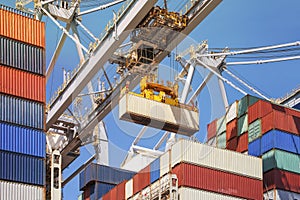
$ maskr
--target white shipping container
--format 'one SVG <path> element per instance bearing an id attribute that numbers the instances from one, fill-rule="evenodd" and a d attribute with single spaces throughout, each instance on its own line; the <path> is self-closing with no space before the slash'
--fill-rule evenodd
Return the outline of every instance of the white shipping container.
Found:
<path id="1" fill-rule="evenodd" d="M 171 165 L 172 167 L 179 163 L 184 162 L 206 167 L 212 168 L 225 171 L 236 174 L 261 180 L 263 176 L 262 171 L 262 160 L 256 157 L 250 156 L 233 151 L 216 148 L 208 145 L 182 139 L 172 146 L 171 151 Z"/>
<path id="2" fill-rule="evenodd" d="M 179 195 L 179 199 L 186 200 L 197 200 L 201 199 L 208 200 L 242 200 L 242 198 L 233 197 L 233 196 L 224 195 L 217 193 L 209 192 L 207 191 L 190 188 L 185 187 L 181 187 L 178 191 Z"/>
<path id="3" fill-rule="evenodd" d="M 130 179 L 130 180 L 126 182 L 125 187 L 125 199 L 129 199 L 133 194 L 133 179 Z"/>
<path id="4" fill-rule="evenodd" d="M 17 183 L 4 181 L 0 181 L 0 200 L 43 200 L 45 197 L 45 188 L 24 184 Z"/>
<path id="5" fill-rule="evenodd" d="M 264 200 L 272 200 L 270 199 L 275 200 L 296 200 L 300 199 L 300 194 L 298 193 L 290 192 L 292 191 L 276 190 L 275 189 L 270 191 L 269 191 L 265 193 L 264 194 Z"/>
<path id="6" fill-rule="evenodd" d="M 236 117 L 237 119 L 238 112 L 237 114 L 238 106 L 238 101 L 236 101 L 228 107 L 228 110 L 226 114 L 226 121 L 227 123 L 235 119 Z"/>
<path id="7" fill-rule="evenodd" d="M 161 177 L 166 174 L 170 172 L 170 150 L 166 152 L 160 157 L 160 177 Z"/>
<path id="8" fill-rule="evenodd" d="M 119 117 L 120 119 L 145 125 L 160 129 L 178 133 L 179 134 L 190 136 L 199 130 L 199 112 L 184 108 L 170 105 L 165 103 L 163 103 L 137 96 L 128 93 L 123 96 L 120 100 L 119 105 Z"/>

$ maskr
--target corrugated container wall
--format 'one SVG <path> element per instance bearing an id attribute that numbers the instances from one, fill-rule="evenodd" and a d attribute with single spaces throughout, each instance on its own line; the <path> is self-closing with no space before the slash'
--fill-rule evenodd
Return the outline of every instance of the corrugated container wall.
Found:
<path id="1" fill-rule="evenodd" d="M 0 35 L 30 44 L 36 46 L 40 47 L 45 48 L 45 25 L 44 23 L 37 20 L 22 16 L 22 15 L 17 14 L 4 10 L 0 8 Z"/>
<path id="2" fill-rule="evenodd" d="M 0 93 L 4 93 L 15 96 L 21 97 L 27 99 L 44 103 L 46 102 L 46 85 L 45 87 L 46 82 L 44 81 L 46 81 L 45 77 L 26 72 L 20 70 L 2 66 L 0 64 Z"/>
<path id="3" fill-rule="evenodd" d="M 0 200 L 43 200 L 44 198 L 44 188 L 35 186 L 17 183 L 2 181 L 0 181 Z"/>
<path id="4" fill-rule="evenodd" d="M 248 122 L 249 124 L 258 119 L 263 117 L 271 112 L 272 112 L 272 104 L 269 102 L 261 100 L 260 100 L 254 104 L 250 106 L 249 105 L 248 112 Z"/>
<path id="5" fill-rule="evenodd" d="M 217 119 L 211 122 L 211 123 L 207 125 L 207 140 L 209 140 L 214 137 L 216 136 L 217 132 Z"/>
<path id="6" fill-rule="evenodd" d="M 296 200 L 300 199 L 300 195 L 299 193 L 289 192 L 291 191 L 277 190 L 272 190 L 270 191 L 269 191 L 265 193 L 264 194 L 264 199 L 269 200 L 267 199 L 280 200 Z"/>
<path id="7" fill-rule="evenodd" d="M 192 188 L 185 187 L 181 187 L 178 191 L 179 197 L 180 200 L 202 200 L 200 199 L 207 200 L 241 200 L 245 198 L 239 198 L 227 195 L 218 194 L 218 193 L 201 190 Z"/>
<path id="8" fill-rule="evenodd" d="M 237 135 L 237 119 L 233 119 L 233 120 L 227 123 L 226 126 L 226 140 L 228 141 L 236 137 L 237 137 L 238 133 Z"/>
<path id="9" fill-rule="evenodd" d="M 225 132 L 226 132 L 226 117 L 225 116 L 221 117 L 221 118 L 217 120 L 217 135 L 219 135 Z"/>
<path id="10" fill-rule="evenodd" d="M 160 157 L 160 177 L 161 177 L 169 172 L 170 172 L 171 168 L 170 153 L 171 155 L 170 150 L 166 152 L 161 156 Z"/>
<path id="11" fill-rule="evenodd" d="M 150 166 L 148 165 L 147 167 L 143 169 L 135 175 L 133 177 L 133 194 L 135 194 L 137 193 L 149 185 L 150 185 Z"/>
<path id="12" fill-rule="evenodd" d="M 277 189 L 287 190 L 290 191 L 298 193 L 300 193 L 300 189 L 299 185 L 300 181 L 300 175 L 286 171 L 278 170 L 279 169 L 274 169 L 264 174 L 264 179 L 263 177 L 264 183 L 264 188 L 268 189 L 267 190 L 276 188 Z"/>
<path id="13" fill-rule="evenodd" d="M 37 129 L 44 129 L 44 106 L 43 104 L 30 101 L 17 98 L 11 96 L 5 95 L 0 94 L 0 121 L 9 122 L 7 123 L 12 123 Z"/>
<path id="14" fill-rule="evenodd" d="M 30 45 L 20 42 L 6 38 L 0 36 L 0 64 L 3 65 L 8 66 L 36 74 L 43 75 L 45 74 L 45 52 L 46 51 L 41 48 Z"/>
<path id="15" fill-rule="evenodd" d="M 255 121 L 250 124 L 249 123 L 248 139 L 249 143 L 260 137 L 262 133 L 261 130 L 261 119 L 258 119 Z"/>
<path id="16" fill-rule="evenodd" d="M 249 199 L 253 199 L 257 200 L 262 198 L 263 194 L 263 187 L 262 180 L 254 179 L 225 172 L 202 167 L 184 163 L 182 163 L 174 168 L 171 172 L 176 174 L 178 178 L 178 186 L 180 187 L 182 186 L 195 188 L 208 191 L 224 194 L 237 197 Z"/>
<path id="17" fill-rule="evenodd" d="M 239 136 L 248 131 L 248 114 L 246 114 L 242 116 L 238 119 L 238 136 Z"/>
<path id="18" fill-rule="evenodd" d="M 46 136 L 43 131 L 39 131 L 31 129 L 18 126 L 16 126 L 4 123 L 0 123 L 0 150 L 10 151 L 13 152 L 30 155 L 33 156 L 41 157 L 45 157 L 46 155 L 45 148 L 46 150 Z"/>
<path id="19" fill-rule="evenodd" d="M 226 132 L 223 133 L 217 136 L 217 146 L 218 148 L 222 148 L 225 149 L 226 147 Z"/>
<path id="20" fill-rule="evenodd" d="M 131 179 L 127 181 L 125 185 L 125 198 L 127 199 L 131 197 L 132 195 L 133 197 L 133 179 Z"/>
<path id="21" fill-rule="evenodd" d="M 160 158 L 158 158 L 154 160 L 150 165 L 150 183 L 152 183 L 159 179 L 160 175 Z"/>
<path id="22" fill-rule="evenodd" d="M 228 123 L 237 118 L 238 114 L 238 101 L 235 101 L 234 103 L 230 105 L 226 114 L 226 119 L 227 123 Z"/>
<path id="23" fill-rule="evenodd" d="M 44 186 L 45 184 L 45 161 L 42 159 L 37 158 L 20 154 L 11 153 L 7 152 L 0 151 L 0 179 L 25 183 Z"/>

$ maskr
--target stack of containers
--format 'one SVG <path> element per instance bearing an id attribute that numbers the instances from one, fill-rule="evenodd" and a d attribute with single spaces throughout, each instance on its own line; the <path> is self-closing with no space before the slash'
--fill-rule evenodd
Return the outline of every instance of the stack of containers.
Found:
<path id="1" fill-rule="evenodd" d="M 83 172 L 80 173 L 79 183 L 79 187 L 82 192 L 83 190 L 83 199 L 86 200 L 97 200 L 103 196 L 106 193 L 112 189 L 118 184 L 125 180 L 132 178 L 135 173 L 130 171 L 115 168 L 103 165 L 99 165 L 94 163 L 92 163 L 86 167 Z"/>
<path id="2" fill-rule="evenodd" d="M 117 198 L 120 199 L 140 199 L 140 197 L 147 199 L 152 198 L 151 195 L 160 190 L 163 190 L 163 183 L 167 180 L 164 178 L 171 174 L 176 175 L 178 179 L 178 189 L 179 199 L 188 199 L 192 200 L 201 199 L 262 199 L 263 194 L 262 175 L 262 160 L 259 158 L 238 153 L 187 140 L 181 140 L 172 146 L 170 150 L 157 159 L 148 166 L 139 172 L 131 179 L 125 183 L 125 188 L 121 184 L 103 196 L 103 200 L 114 199 L 113 196 L 118 189 L 125 190 L 125 198 Z"/>
<path id="3" fill-rule="evenodd" d="M 207 140 L 209 145 L 216 146 L 220 148 L 227 149 L 243 153 L 247 153 L 248 147 L 248 107 L 253 104 L 259 100 L 257 97 L 247 95 L 239 101 L 235 102 L 228 107 L 227 112 L 224 116 L 211 122 L 207 127 Z"/>
<path id="4" fill-rule="evenodd" d="M 45 87 L 45 78 L 44 74 L 45 70 L 45 32 L 44 23 L 34 20 L 34 16 L 2 5 L 0 5 L 0 199 L 20 199 L 24 200 L 41 199 L 45 199 L 45 175 L 46 139 L 44 129 L 44 111 L 46 98 Z"/>
<path id="5" fill-rule="evenodd" d="M 300 112 L 293 109 L 287 108 L 264 101 L 258 101 L 257 103 L 249 107 L 249 116 L 248 120 L 249 124 L 249 154 L 255 156 L 262 157 L 263 161 L 264 181 L 264 189 L 266 198 L 269 197 L 276 197 L 273 199 L 299 199 L 300 195 L 300 116 Z"/>

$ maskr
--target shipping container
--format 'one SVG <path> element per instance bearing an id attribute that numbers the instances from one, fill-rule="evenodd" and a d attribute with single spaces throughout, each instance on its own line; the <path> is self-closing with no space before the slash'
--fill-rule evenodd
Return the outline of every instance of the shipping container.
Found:
<path id="1" fill-rule="evenodd" d="M 113 194 L 112 197 L 116 196 L 115 200 L 125 200 L 125 185 L 127 181 L 123 181 L 123 182 L 117 185 L 116 190 L 116 195 Z M 111 199 L 113 200 L 113 198 Z"/>
<path id="2" fill-rule="evenodd" d="M 234 103 L 229 106 L 227 111 L 226 114 L 226 119 L 227 123 L 228 123 L 237 118 L 238 106 L 238 101 L 235 101 Z"/>
<path id="3" fill-rule="evenodd" d="M 261 138 L 259 138 L 253 141 L 248 144 L 248 154 L 252 156 L 260 157 L 261 155 Z"/>
<path id="4" fill-rule="evenodd" d="M 290 115 L 287 114 L 287 119 L 288 117 L 287 121 L 288 125 L 288 132 L 298 135 L 300 135 L 300 118 L 296 116 Z"/>
<path id="5" fill-rule="evenodd" d="M 46 155 L 46 136 L 44 132 L 40 131 L 13 125 L 4 123 L 0 123 L 0 150 L 3 150 L 13 152 L 30 155 L 33 156 L 41 157 L 45 157 Z"/>
<path id="6" fill-rule="evenodd" d="M 248 133 L 245 133 L 240 136 L 238 138 L 237 150 L 235 151 L 242 153 L 243 153 L 247 151 L 248 151 Z"/>
<path id="7" fill-rule="evenodd" d="M 237 121 L 238 121 L 237 119 L 233 119 L 232 121 L 226 124 L 226 140 L 228 141 L 238 136 L 237 129 Z"/>
<path id="8" fill-rule="evenodd" d="M 289 108 L 285 107 L 285 111 L 287 115 L 290 115 L 295 117 L 300 118 L 300 111 L 297 109 Z"/>
<path id="9" fill-rule="evenodd" d="M 226 117 L 225 116 L 221 117 L 221 118 L 217 120 L 217 135 L 221 135 L 222 133 L 226 132 Z"/>
<path id="10" fill-rule="evenodd" d="M 84 195 L 84 200 L 90 200 L 90 187 L 86 187 L 83 193 Z"/>
<path id="11" fill-rule="evenodd" d="M 133 194 L 135 194 L 139 192 L 143 189 L 149 185 L 150 185 L 150 165 L 140 171 L 135 175 L 133 177 Z"/>
<path id="12" fill-rule="evenodd" d="M 94 181 L 96 182 L 92 182 L 94 183 L 88 185 L 89 189 L 89 199 L 92 200 L 96 200 L 100 199 L 103 195 L 107 193 L 115 187 L 117 185 L 111 184 L 110 184 Z"/>
<path id="13" fill-rule="evenodd" d="M 226 147 L 226 132 L 223 133 L 217 136 L 217 147 L 220 148 L 225 149 Z"/>
<path id="14" fill-rule="evenodd" d="M 248 112 L 248 122 L 249 124 L 258 119 L 259 119 L 272 112 L 272 104 L 269 102 L 263 100 L 259 100 L 254 104 L 250 106 L 249 105 Z"/>
<path id="15" fill-rule="evenodd" d="M 300 181 L 300 175 L 286 171 L 275 169 L 268 172 L 263 175 L 264 179 L 263 179 L 265 191 L 272 189 L 277 189 L 286 190 L 297 193 L 300 193 L 300 189 L 299 185 Z"/>
<path id="16" fill-rule="evenodd" d="M 21 15 L 28 18 L 34 19 L 35 16 L 33 14 L 26 12 L 24 12 L 18 9 L 14 8 L 1 4 L 0 5 L 0 9 L 8 11 L 16 14 Z"/>
<path id="17" fill-rule="evenodd" d="M 257 119 L 257 120 L 253 122 L 250 125 L 249 123 L 248 139 L 249 143 L 255 140 L 261 136 L 262 135 L 261 126 L 261 119 Z"/>
<path id="18" fill-rule="evenodd" d="M 13 39 L 39 47 L 45 48 L 45 25 L 44 23 L 37 20 L 26 17 L 23 16 L 6 10 L 0 9 L 0 35 Z"/>
<path id="19" fill-rule="evenodd" d="M 44 105 L 40 103 L 30 101 L 10 96 L 0 94 L 0 121 L 5 122 L 16 124 L 33 128 L 38 129 L 44 129 Z"/>
<path id="20" fill-rule="evenodd" d="M 234 174 L 221 171 L 189 164 L 183 163 L 176 166 L 171 172 L 176 174 L 178 179 L 178 187 L 184 186 L 218 193 L 238 197 L 248 199 L 262 199 L 263 193 L 263 185 L 262 180 L 254 179 Z"/>
<path id="21" fill-rule="evenodd" d="M 241 200 L 246 198 L 240 198 L 232 196 L 220 194 L 221 193 L 210 192 L 208 191 L 191 188 L 185 187 L 181 187 L 178 189 L 179 199 L 182 200 L 221 200 Z"/>
<path id="22" fill-rule="evenodd" d="M 262 134 L 263 134 L 273 129 L 276 129 L 288 132 L 289 130 L 288 119 L 288 115 L 286 115 L 286 113 L 276 110 L 273 110 L 272 112 L 265 116 L 261 119 L 262 127 Z"/>
<path id="23" fill-rule="evenodd" d="M 194 110 L 183 107 L 173 106 L 165 103 L 159 102 L 142 97 L 127 93 L 120 99 L 119 104 L 119 119 L 124 120 L 156 128 L 173 132 L 184 135 L 191 136 L 199 130 L 199 112 Z"/>
<path id="24" fill-rule="evenodd" d="M 248 107 L 252 105 L 258 101 L 259 99 L 259 98 L 249 95 L 247 95 L 243 97 L 238 103 L 238 118 L 239 118 L 248 112 Z"/>
<path id="25" fill-rule="evenodd" d="M 44 200 L 45 192 L 44 188 L 31 185 L 24 184 L 11 182 L 4 181 L 0 181 L 0 199 L 3 200 Z"/>
<path id="26" fill-rule="evenodd" d="M 271 200 L 269 199 L 276 200 L 299 200 L 300 198 L 300 194 L 298 193 L 293 193 L 295 192 L 280 190 L 274 189 L 264 193 L 264 200 Z"/>
<path id="27" fill-rule="evenodd" d="M 127 199 L 131 197 L 132 195 L 133 197 L 133 179 L 131 179 L 127 181 L 125 185 L 125 199 Z"/>
<path id="28" fill-rule="evenodd" d="M 0 179 L 5 180 L 18 182 L 44 186 L 45 184 L 45 161 L 42 159 L 25 155 L 13 153 L 8 152 L 0 151 Z"/>
<path id="29" fill-rule="evenodd" d="M 6 67 L 0 65 L 0 93 L 3 93 L 31 100 L 36 101 L 43 103 L 46 103 L 46 81 L 45 77 L 44 77 L 26 72 L 17 69 Z"/>
<path id="30" fill-rule="evenodd" d="M 234 151 L 238 150 L 237 149 L 238 141 L 238 137 L 233 138 L 231 140 L 227 141 L 226 142 L 226 149 Z"/>
<path id="31" fill-rule="evenodd" d="M 263 135 L 261 139 L 261 154 L 265 154 L 264 153 L 269 151 L 272 149 L 277 149 L 282 150 L 296 154 L 299 154 L 300 156 L 300 136 L 295 135 L 285 132 L 278 130 L 271 130 Z"/>
<path id="32" fill-rule="evenodd" d="M 238 126 L 237 124 L 238 128 L 238 136 L 239 136 L 243 134 L 248 131 L 248 114 L 246 114 L 242 116 L 238 119 Z"/>
<path id="33" fill-rule="evenodd" d="M 172 167 L 178 164 L 183 162 L 211 168 L 241 175 L 246 176 L 257 179 L 262 179 L 262 162 L 260 158 L 253 157 L 232 151 L 220 149 L 203 144 L 191 141 L 185 140 L 181 140 L 173 145 L 171 149 L 171 159 Z"/>
<path id="34" fill-rule="evenodd" d="M 131 171 L 115 168 L 108 166 L 92 163 L 86 167 L 80 174 L 79 186 L 81 190 L 82 189 L 92 181 L 96 181 L 111 184 L 118 184 L 123 181 L 132 178 L 132 176 L 136 173 Z"/>
<path id="35" fill-rule="evenodd" d="M 295 173 L 300 174 L 300 165 L 299 167 L 300 161 L 300 155 L 287 152 L 275 149 L 263 154 L 262 158 L 263 160 L 263 171 L 265 172 L 275 168 L 280 169 L 287 171 L 289 171 Z"/>
<path id="36" fill-rule="evenodd" d="M 159 179 L 160 175 L 160 158 L 158 158 L 154 160 L 150 165 L 150 182 L 152 183 Z"/>
<path id="37" fill-rule="evenodd" d="M 166 174 L 170 172 L 171 168 L 171 156 L 170 158 L 171 151 L 169 150 L 166 152 L 162 155 L 161 155 L 159 159 L 160 159 L 160 177 L 161 177 Z"/>
<path id="38" fill-rule="evenodd" d="M 216 136 L 217 132 L 217 119 L 211 122 L 211 123 L 207 125 L 207 140 L 209 140 L 214 137 Z"/>
<path id="39" fill-rule="evenodd" d="M 20 42 L 3 37 L 0 36 L 0 64 L 3 65 L 13 67 L 22 70 L 41 75 L 45 75 L 45 52 L 46 51 L 41 48 L 30 45 Z"/>

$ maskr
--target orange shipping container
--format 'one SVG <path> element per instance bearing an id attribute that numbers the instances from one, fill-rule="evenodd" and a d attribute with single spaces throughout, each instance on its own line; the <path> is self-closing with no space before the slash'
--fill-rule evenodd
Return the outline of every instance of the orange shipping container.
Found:
<path id="1" fill-rule="evenodd" d="M 30 44 L 36 46 L 40 47 L 45 48 L 45 24 L 42 22 L 11 12 L 6 10 L 0 9 L 0 35 Z"/>
<path id="2" fill-rule="evenodd" d="M 234 138 L 235 136 L 236 138 L 238 134 L 237 131 L 237 121 L 239 120 L 235 119 L 230 122 L 226 124 L 226 141 L 228 141 Z"/>
<path id="3" fill-rule="evenodd" d="M 16 69 L 8 67 L 0 66 L 0 92 L 3 93 L 20 97 L 40 102 L 45 103 L 46 99 L 46 88 L 45 77 L 33 74 Z"/>
<path id="4" fill-rule="evenodd" d="M 237 147 L 236 151 L 242 153 L 248 151 L 248 133 L 249 132 L 245 133 L 238 137 L 238 140 Z"/>
<path id="5" fill-rule="evenodd" d="M 217 130 L 217 119 L 211 122 L 211 123 L 207 125 L 207 141 L 216 136 Z"/>
<path id="6" fill-rule="evenodd" d="M 135 194 L 139 192 L 146 187 L 150 185 L 150 165 L 149 165 L 143 169 L 135 175 L 133 177 L 133 194 Z"/>
<path id="7" fill-rule="evenodd" d="M 226 149 L 234 151 L 236 151 L 238 143 L 238 137 L 233 137 L 235 138 L 232 138 L 228 141 L 226 141 Z"/>
<path id="8" fill-rule="evenodd" d="M 264 100 L 259 100 L 254 104 L 250 106 L 249 105 L 248 112 L 248 125 L 257 119 L 261 118 L 272 112 L 272 104 L 270 102 L 262 101 Z"/>
<path id="9" fill-rule="evenodd" d="M 288 120 L 288 116 L 286 113 L 279 111 L 277 109 L 275 110 L 262 118 L 262 134 L 264 134 L 269 131 L 274 129 L 281 130 L 287 132 L 289 132 Z"/>

